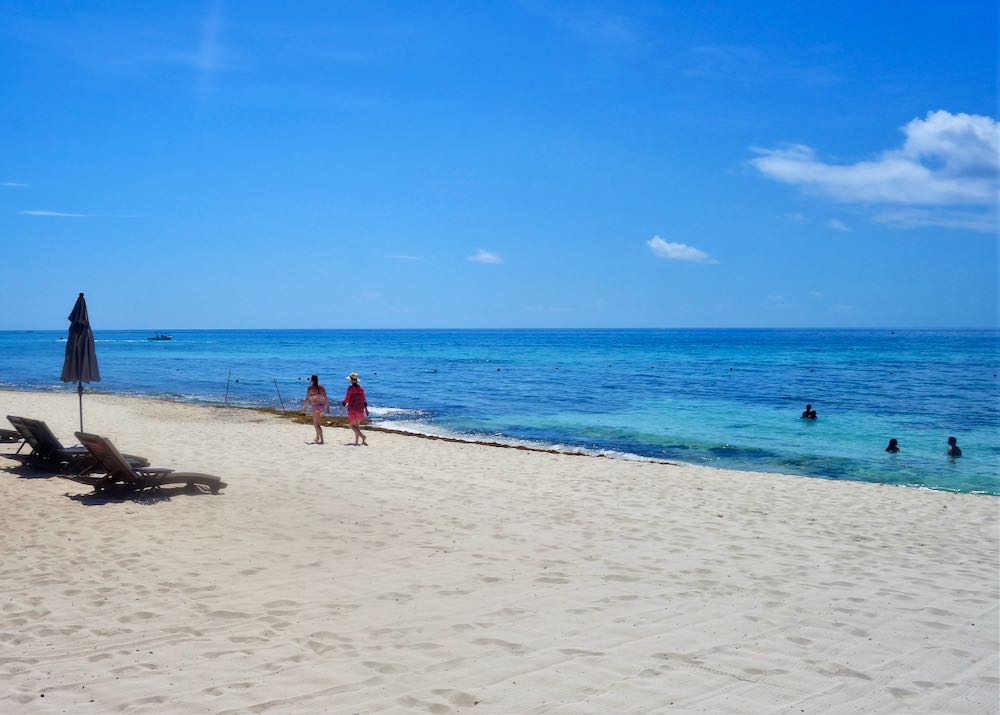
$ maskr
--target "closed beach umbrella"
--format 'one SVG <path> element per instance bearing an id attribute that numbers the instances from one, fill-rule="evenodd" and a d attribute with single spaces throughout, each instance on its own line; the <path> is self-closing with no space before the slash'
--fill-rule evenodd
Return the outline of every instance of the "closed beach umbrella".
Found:
<path id="1" fill-rule="evenodd" d="M 80 406 L 80 430 L 83 431 L 83 413 L 82 408 L 83 382 L 100 382 L 100 377 L 93 334 L 91 328 L 84 294 L 81 292 L 68 318 L 70 322 L 61 379 L 65 382 L 78 382 L 78 391 Z"/>

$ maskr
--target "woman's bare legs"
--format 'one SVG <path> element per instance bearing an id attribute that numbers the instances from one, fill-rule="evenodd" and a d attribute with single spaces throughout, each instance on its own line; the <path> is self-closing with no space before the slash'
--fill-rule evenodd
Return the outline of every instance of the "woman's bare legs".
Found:
<path id="1" fill-rule="evenodd" d="M 358 446 L 359 442 L 358 440 L 360 439 L 362 444 L 367 445 L 366 439 L 360 429 L 360 422 L 351 422 L 350 425 L 354 433 L 355 437 L 355 446 Z"/>
<path id="2" fill-rule="evenodd" d="M 318 444 L 324 444 L 322 425 L 322 412 L 317 410 L 313 410 L 313 423 L 315 428 L 316 434 L 315 442 Z"/>

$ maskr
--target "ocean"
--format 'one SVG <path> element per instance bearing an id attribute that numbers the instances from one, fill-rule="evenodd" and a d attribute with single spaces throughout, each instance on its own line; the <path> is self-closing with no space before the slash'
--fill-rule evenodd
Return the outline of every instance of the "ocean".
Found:
<path id="1" fill-rule="evenodd" d="M 945 331 L 879 330 L 641 330 L 174 330 L 172 341 L 149 342 L 150 331 L 94 331 L 102 381 L 88 389 L 201 403 L 300 408 L 310 373 L 317 373 L 333 398 L 338 400 L 352 370 L 361 374 L 376 423 L 408 431 L 532 445 L 625 458 L 665 460 L 725 468 L 903 485 L 953 491 L 1000 494 L 999 380 L 1000 332 L 993 330 Z M 76 390 L 58 381 L 65 345 L 65 331 L 0 332 L 0 387 L 33 390 Z M 956 436 L 965 456 L 953 460 L 944 455 L 948 436 Z M 816 421 L 799 418 L 806 402 L 819 411 Z M 900 454 L 883 452 L 889 438 L 899 439 Z"/>

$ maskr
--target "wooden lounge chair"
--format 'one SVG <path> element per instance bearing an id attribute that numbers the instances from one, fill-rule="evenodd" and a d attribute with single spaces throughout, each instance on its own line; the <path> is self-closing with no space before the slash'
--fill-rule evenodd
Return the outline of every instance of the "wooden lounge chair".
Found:
<path id="1" fill-rule="evenodd" d="M 189 487 L 200 485 L 208 487 L 213 494 L 228 486 L 220 478 L 212 475 L 188 472 L 178 472 L 171 469 L 144 466 L 138 467 L 132 466 L 108 439 L 94 434 L 76 432 L 76 437 L 81 443 L 100 463 L 107 473 L 104 477 L 87 477 L 79 479 L 84 483 L 92 484 L 97 492 L 118 487 L 130 491 L 137 491 L 148 488 L 155 489 L 167 484 L 185 484 Z"/>
<path id="2" fill-rule="evenodd" d="M 66 463 L 73 469 L 85 472 L 99 464 L 85 447 L 80 445 L 68 447 L 63 446 L 44 421 L 8 415 L 9 421 L 24 441 L 15 454 L 19 454 L 26 444 L 32 449 L 27 456 L 35 460 L 46 463 L 51 467 Z M 129 462 L 136 466 L 149 466 L 148 459 L 133 455 L 123 455 Z"/>

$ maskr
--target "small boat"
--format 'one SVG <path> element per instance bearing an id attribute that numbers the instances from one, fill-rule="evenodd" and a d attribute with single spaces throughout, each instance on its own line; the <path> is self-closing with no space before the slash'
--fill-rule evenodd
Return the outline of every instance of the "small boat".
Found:
<path id="1" fill-rule="evenodd" d="M 147 340 L 154 341 L 167 341 L 172 340 L 172 336 L 157 332 L 155 336 L 147 337 Z"/>

